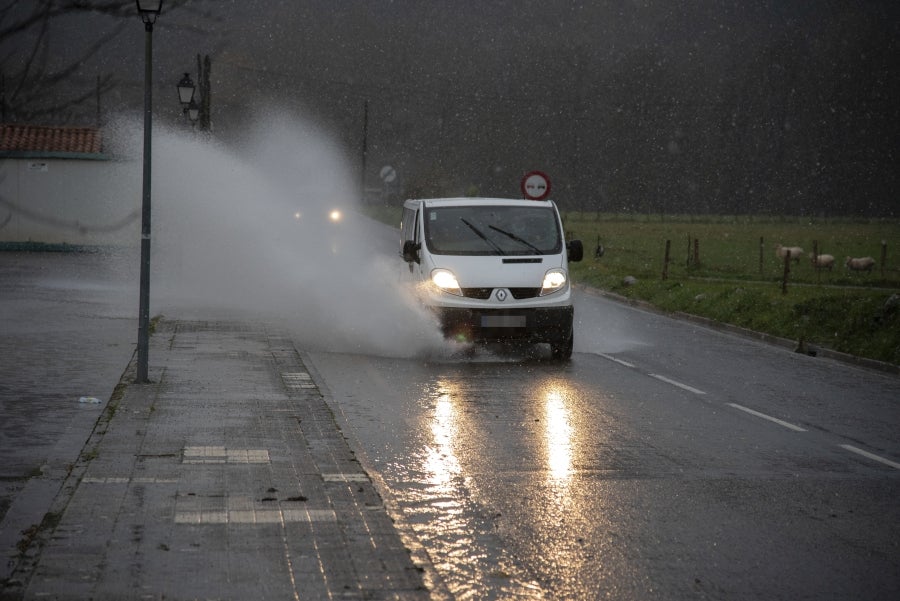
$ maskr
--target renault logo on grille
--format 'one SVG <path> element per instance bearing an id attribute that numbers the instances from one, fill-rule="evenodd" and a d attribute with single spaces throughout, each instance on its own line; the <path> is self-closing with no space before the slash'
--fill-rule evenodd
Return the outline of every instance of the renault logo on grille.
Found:
<path id="1" fill-rule="evenodd" d="M 500 289 L 499 291 L 498 289 L 496 296 L 498 301 L 505 301 L 508 295 L 507 291 L 504 289 Z"/>

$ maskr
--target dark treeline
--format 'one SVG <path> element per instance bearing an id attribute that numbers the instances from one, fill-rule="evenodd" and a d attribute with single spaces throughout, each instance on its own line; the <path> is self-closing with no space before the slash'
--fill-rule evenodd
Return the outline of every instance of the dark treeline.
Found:
<path id="1" fill-rule="evenodd" d="M 567 209 L 613 212 L 896 216 L 899 170 L 896 141 L 900 138 L 899 3 L 890 0 L 870 2 L 789 0 L 750 2 L 591 2 L 516 0 L 442 2 L 331 0 L 250 0 L 233 6 L 198 0 L 161 17 L 158 63 L 176 78 L 198 52 L 212 54 L 213 128 L 219 137 L 236 139 L 261 100 L 280 102 L 310 115 L 342 142 L 350 161 L 360 162 L 364 103 L 368 102 L 367 187 L 379 187 L 379 168 L 390 163 L 399 173 L 393 192 L 398 196 L 465 194 L 515 196 L 521 174 L 534 168 L 546 171 L 553 180 L 553 196 Z M 131 56 L 141 48 L 119 38 L 98 69 L 115 71 L 118 88 L 106 97 L 111 109 L 138 105 L 140 89 L 136 65 L 110 63 L 109 55 Z M 157 95 L 172 94 L 167 81 Z"/>

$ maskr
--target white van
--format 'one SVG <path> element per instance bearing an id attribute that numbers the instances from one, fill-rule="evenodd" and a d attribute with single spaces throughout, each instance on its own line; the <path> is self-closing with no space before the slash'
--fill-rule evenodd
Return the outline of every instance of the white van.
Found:
<path id="1" fill-rule="evenodd" d="M 558 210 L 553 201 L 484 198 L 408 199 L 404 204 L 401 226 L 401 254 L 409 269 L 404 270 L 404 279 L 415 284 L 417 293 L 438 317 L 445 337 L 463 342 L 490 342 L 512 340 L 533 343 L 549 343 L 555 359 L 570 359 L 573 346 L 573 311 L 568 261 L 581 261 L 584 247 L 577 239 L 566 244 Z"/>

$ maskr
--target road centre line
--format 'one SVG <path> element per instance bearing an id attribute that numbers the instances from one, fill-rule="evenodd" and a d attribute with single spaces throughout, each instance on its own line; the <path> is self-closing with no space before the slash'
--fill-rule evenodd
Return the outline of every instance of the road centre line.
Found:
<path id="1" fill-rule="evenodd" d="M 660 375 L 650 373 L 649 376 L 669 384 L 698 395 L 705 395 L 706 393 L 701 390 Z M 607 354 L 603 353 L 596 353 L 600 356 L 611 361 L 615 362 L 628 368 L 635 369 L 635 365 Z"/>
<path id="2" fill-rule="evenodd" d="M 695 394 L 702 395 L 707 394 L 703 391 L 685 384 L 679 382 L 660 375 L 650 373 L 649 376 L 672 385 Z"/>
<path id="3" fill-rule="evenodd" d="M 727 405 L 753 415 L 780 425 L 789 429 L 799 432 L 805 432 L 806 430 L 800 427 L 774 417 L 767 415 L 746 407 L 733 403 L 727 403 Z"/>
<path id="4" fill-rule="evenodd" d="M 880 463 L 887 465 L 896 469 L 900 469 L 900 463 L 895 462 L 858 448 L 851 445 L 843 444 L 840 447 L 844 449 Z"/>
<path id="5" fill-rule="evenodd" d="M 604 358 L 629 368 L 635 368 L 636 366 L 630 363 L 607 354 L 603 353 L 598 353 L 598 355 Z"/>
<path id="6" fill-rule="evenodd" d="M 727 405 L 752 415 L 772 422 L 794 431 L 799 432 L 805 432 L 808 430 L 790 423 L 735 403 L 727 403 Z M 846 450 L 887 466 L 900 470 L 900 463 L 885 458 L 880 456 L 847 444 L 840 445 L 840 447 Z M 647 374 L 654 378 L 699 395 L 706 395 L 704 391 L 695 388 L 657 374 Z M 598 353 L 599 356 L 622 365 L 628 368 L 637 368 L 633 364 L 604 353 Z"/>

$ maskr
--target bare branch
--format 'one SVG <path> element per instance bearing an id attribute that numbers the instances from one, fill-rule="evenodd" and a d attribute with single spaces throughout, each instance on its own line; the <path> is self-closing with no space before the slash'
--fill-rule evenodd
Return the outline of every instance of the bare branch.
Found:
<path id="1" fill-rule="evenodd" d="M 118 18 L 130 18 L 136 16 L 136 9 L 132 3 L 113 0 L 100 1 L 76 0 L 38 0 L 37 5 L 31 15 L 4 28 L 0 28 L 0 39 L 26 31 L 34 27 L 46 18 L 50 19 L 64 15 L 79 13 L 96 13 Z M 167 13 L 177 9 L 186 4 L 188 0 L 170 0 L 163 9 L 163 13 Z M 13 8 L 20 2 L 14 0 L 0 11 L 0 24 L 11 13 Z"/>
<path id="2" fill-rule="evenodd" d="M 111 77 L 104 78 L 88 92 L 64 90 L 69 82 L 130 24 L 137 20 L 137 12 L 133 3 L 118 0 L 0 0 L 0 37 L 6 50 L 0 61 L 0 71 L 4 72 L 6 82 L 2 110 L 16 120 L 26 120 L 49 117 L 55 122 L 67 122 L 83 104 L 98 93 L 108 92 L 116 86 Z M 63 63 L 58 62 L 59 57 L 50 53 L 53 22 L 57 17 L 89 14 L 105 15 L 113 20 L 113 27 L 105 28 L 99 37 L 77 55 L 63 56 Z M 189 6 L 187 0 L 168 0 L 164 13 L 183 8 L 193 14 L 204 14 L 197 6 Z M 172 27 L 190 30 L 194 27 L 192 18 L 187 25 L 176 21 Z"/>

